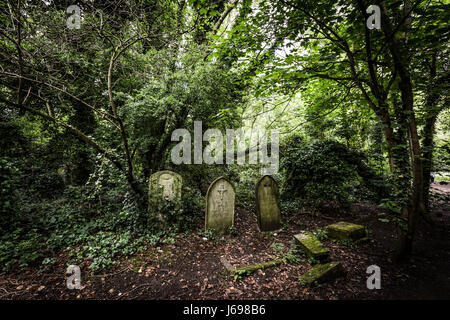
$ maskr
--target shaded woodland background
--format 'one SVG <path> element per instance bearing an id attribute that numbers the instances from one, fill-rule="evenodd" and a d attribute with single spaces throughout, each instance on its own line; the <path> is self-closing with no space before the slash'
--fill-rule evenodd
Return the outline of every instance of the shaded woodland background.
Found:
<path id="1" fill-rule="evenodd" d="M 110 269 L 121 259 L 161 245 L 175 243 L 179 237 L 191 235 L 202 222 L 204 215 L 204 196 L 210 183 L 222 174 L 235 184 L 238 208 L 254 211 L 254 186 L 260 175 L 260 165 L 173 165 L 170 159 L 171 133 L 178 128 L 193 130 L 193 121 L 202 120 L 204 129 L 260 128 L 280 130 L 280 171 L 275 177 L 281 186 L 281 206 L 285 222 L 301 222 L 299 211 L 313 217 L 332 216 L 356 210 L 354 205 L 369 204 L 385 210 L 396 246 L 392 259 L 408 258 L 414 251 L 415 236 L 420 225 L 434 226 L 438 223 L 430 215 L 430 186 L 433 178 L 443 186 L 450 181 L 449 37 L 450 5 L 448 1 L 275 1 L 221 0 L 37 1 L 6 1 L 0 3 L 0 130 L 1 134 L 0 175 L 0 269 L 10 273 L 29 268 L 45 270 L 55 264 L 60 253 L 67 254 L 69 264 L 80 264 L 94 273 Z M 164 206 L 169 223 L 163 226 L 153 223 L 147 214 L 148 176 L 165 168 L 183 175 L 182 207 Z M 382 9 L 381 30 L 368 30 L 366 7 L 375 3 Z M 66 26 L 68 6 L 75 4 L 82 9 L 81 29 L 70 29 Z M 444 192 L 436 202 L 444 213 L 449 211 L 449 194 Z"/>

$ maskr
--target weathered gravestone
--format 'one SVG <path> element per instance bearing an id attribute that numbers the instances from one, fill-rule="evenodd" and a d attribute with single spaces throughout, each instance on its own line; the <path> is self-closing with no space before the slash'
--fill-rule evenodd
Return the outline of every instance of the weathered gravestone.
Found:
<path id="1" fill-rule="evenodd" d="M 339 262 L 330 262 L 323 264 L 317 264 L 311 268 L 308 272 L 299 277 L 299 280 L 305 284 L 310 285 L 314 283 L 321 283 L 332 280 L 342 275 L 345 271 L 341 263 Z"/>
<path id="2" fill-rule="evenodd" d="M 220 234 L 227 233 L 234 224 L 235 194 L 233 187 L 229 181 L 222 176 L 211 183 L 208 189 L 206 197 L 206 206 L 205 229 L 213 229 Z"/>
<path id="3" fill-rule="evenodd" d="M 346 222 L 341 221 L 337 223 L 327 226 L 326 230 L 329 237 L 333 239 L 346 240 L 357 240 L 362 238 L 366 236 L 366 230 L 364 226 Z"/>
<path id="4" fill-rule="evenodd" d="M 178 174 L 171 171 L 166 170 L 157 172 L 151 175 L 149 179 L 149 211 L 152 215 L 156 216 L 159 220 L 164 221 L 163 215 L 158 210 L 162 204 L 166 201 L 172 202 L 176 205 L 180 205 L 181 197 L 182 177 Z"/>
<path id="5" fill-rule="evenodd" d="M 313 258 L 319 260 L 325 260 L 329 255 L 329 249 L 323 246 L 321 242 L 310 232 L 301 233 L 294 235 L 296 242 L 300 247 L 304 251 L 308 257 Z"/>
<path id="6" fill-rule="evenodd" d="M 278 185 L 276 181 L 269 175 L 264 176 L 257 182 L 256 187 L 257 213 L 258 223 L 260 231 L 274 231 L 279 229 L 281 224 L 281 215 L 278 203 Z"/>

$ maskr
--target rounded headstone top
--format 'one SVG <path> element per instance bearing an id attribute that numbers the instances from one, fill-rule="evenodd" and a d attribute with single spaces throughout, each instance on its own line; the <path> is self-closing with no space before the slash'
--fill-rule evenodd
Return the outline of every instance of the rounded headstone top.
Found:
<path id="1" fill-rule="evenodd" d="M 182 177 L 177 173 L 167 170 L 162 170 L 164 171 L 159 171 L 153 174 L 149 177 L 149 198 L 156 198 L 160 197 L 171 200 L 180 199 L 181 197 Z"/>
<path id="2" fill-rule="evenodd" d="M 257 186 L 266 178 L 268 178 L 273 181 L 276 182 L 278 182 L 270 175 L 263 175 L 258 181 L 256 185 Z"/>
<path id="3" fill-rule="evenodd" d="M 175 172 L 168 170 L 161 170 L 163 171 L 158 171 L 150 175 L 150 179 L 155 177 L 159 177 L 160 175 L 167 174 L 172 175 L 182 180 L 182 176 L 179 174 Z"/>
<path id="4" fill-rule="evenodd" d="M 217 183 L 221 180 L 222 180 L 228 183 L 231 187 L 234 193 L 235 191 L 233 184 L 226 178 L 222 176 L 218 178 L 213 181 L 209 186 L 207 191 L 207 195 L 209 194 L 213 186 L 217 185 L 215 184 Z"/>
<path id="5" fill-rule="evenodd" d="M 235 197 L 235 191 L 233 186 L 229 180 L 222 176 L 214 180 L 210 185 L 207 192 L 206 198 L 205 229 L 213 229 L 220 233 L 228 233 L 230 228 L 234 225 Z"/>

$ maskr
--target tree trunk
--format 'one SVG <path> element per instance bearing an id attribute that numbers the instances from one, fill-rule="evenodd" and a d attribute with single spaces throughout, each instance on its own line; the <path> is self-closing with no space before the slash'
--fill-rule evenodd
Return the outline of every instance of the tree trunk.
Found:
<path id="1" fill-rule="evenodd" d="M 428 213 L 429 210 L 429 195 L 431 183 L 431 171 L 433 162 L 434 140 L 435 125 L 439 111 L 436 107 L 436 104 L 439 98 L 439 94 L 434 87 L 436 85 L 435 81 L 436 73 L 436 51 L 432 57 L 430 67 L 430 81 L 427 89 L 426 108 L 429 113 L 428 117 L 426 120 L 423 133 L 422 149 L 423 155 L 423 168 L 424 186 L 423 184 L 424 204 Z"/>
<path id="2" fill-rule="evenodd" d="M 395 69 L 399 76 L 399 87 L 402 102 L 400 118 L 406 117 L 406 123 L 402 123 L 408 130 L 408 137 L 410 142 L 412 175 L 412 191 L 410 197 L 409 205 L 406 205 L 402 210 L 402 214 L 407 220 L 406 229 L 401 235 L 397 254 L 397 258 L 402 258 L 412 253 L 412 246 L 419 216 L 425 213 L 423 190 L 423 167 L 421 157 L 422 156 L 413 105 L 414 104 L 412 83 L 409 68 L 409 58 L 407 50 L 405 50 L 406 46 L 405 36 L 400 40 L 397 39 L 384 2 L 382 3 L 383 11 L 382 17 L 383 31 L 386 36 L 386 40 L 392 57 Z M 406 27 L 405 34 L 410 30 Z"/>
<path id="3" fill-rule="evenodd" d="M 422 146 L 423 154 L 423 170 L 424 184 L 423 182 L 424 205 L 427 211 L 429 211 L 429 196 L 431 184 L 431 172 L 433 161 L 434 140 L 434 136 L 435 124 L 437 119 L 437 115 L 434 115 L 427 119 L 424 129 L 424 137 Z"/>

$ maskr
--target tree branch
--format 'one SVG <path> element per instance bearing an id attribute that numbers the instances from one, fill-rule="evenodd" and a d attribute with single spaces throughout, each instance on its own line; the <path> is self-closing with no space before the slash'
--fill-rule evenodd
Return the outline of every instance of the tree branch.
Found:
<path id="1" fill-rule="evenodd" d="M 46 82 L 30 78 L 16 74 L 13 73 L 0 71 L 0 75 L 4 75 L 6 76 L 20 78 L 36 83 L 42 84 L 58 91 L 70 97 L 76 101 L 87 107 L 92 110 L 103 118 L 110 122 L 115 128 L 119 129 L 116 123 L 113 122 L 113 120 L 117 120 L 116 117 L 106 112 L 102 111 L 99 110 L 83 100 L 77 97 L 63 89 L 62 89 L 51 84 Z"/>
<path id="2" fill-rule="evenodd" d="M 123 170 L 122 166 L 119 160 L 107 150 L 101 146 L 92 139 L 76 128 L 56 118 L 49 114 L 47 114 L 33 108 L 23 104 L 21 106 L 13 102 L 7 100 L 0 96 L 0 101 L 1 101 L 13 107 L 18 109 L 22 109 L 40 117 L 44 119 L 52 122 L 60 126 L 65 128 L 80 139 L 106 156 L 110 160 L 114 163 L 119 170 Z"/>

